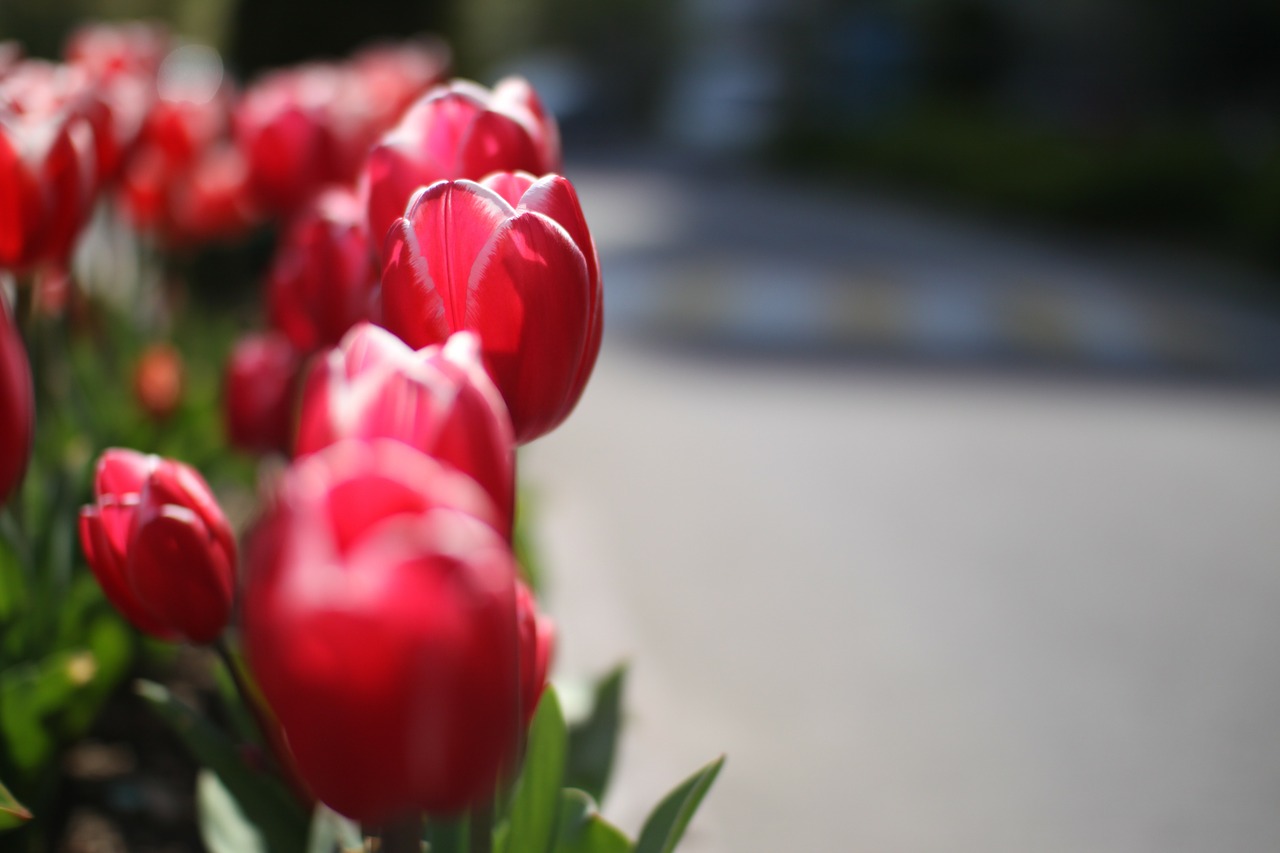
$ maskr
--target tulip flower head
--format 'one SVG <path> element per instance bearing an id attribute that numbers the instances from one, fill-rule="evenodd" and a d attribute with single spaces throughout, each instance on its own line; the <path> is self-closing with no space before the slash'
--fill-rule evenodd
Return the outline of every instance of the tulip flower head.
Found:
<path id="1" fill-rule="evenodd" d="M 34 403 L 31 371 L 25 348 L 2 293 L 0 293 L 0 506 L 6 501 L 21 481 L 31 453 L 34 433 Z"/>
<path id="2" fill-rule="evenodd" d="M 547 112 L 531 86 L 523 78 L 509 77 L 499 82 L 492 91 L 469 81 L 459 80 L 432 89 L 408 109 L 397 125 L 372 147 L 361 178 L 362 190 L 367 202 L 369 232 L 378 248 L 393 222 L 404 213 L 405 205 L 417 189 L 439 180 L 478 179 L 497 170 L 525 170 L 538 174 L 559 171 L 561 164 L 559 133 L 553 117 Z"/>
<path id="3" fill-rule="evenodd" d="M 234 599 L 236 555 L 234 536 L 218 504 L 199 472 L 180 462 L 125 449 L 110 449 L 98 461 L 94 483 L 95 503 L 82 508 L 79 533 L 83 551 L 108 600 L 140 630 L 163 639 L 208 643 L 217 638 L 229 620 Z"/>
<path id="4" fill-rule="evenodd" d="M 279 334 L 247 335 L 236 343 L 229 357 L 223 387 L 225 423 L 229 441 L 236 447 L 253 452 L 286 451 L 291 444 L 296 386 L 303 358 L 288 340 Z"/>
<path id="5" fill-rule="evenodd" d="M 277 250 L 267 277 L 268 309 L 272 325 L 287 336 L 300 353 L 335 345 L 354 324 L 372 317 L 378 278 L 365 228 L 363 210 L 353 192 L 334 186 L 325 191 L 305 207 L 289 228 Z"/>
<path id="6" fill-rule="evenodd" d="M 387 236 L 382 288 L 383 324 L 415 349 L 444 341 L 455 331 L 471 330 L 480 338 L 482 360 L 508 406 L 518 443 L 526 443 L 552 430 L 568 416 L 579 399 L 596 360 L 602 329 L 602 283 L 596 251 L 571 182 L 556 174 L 537 179 L 526 173 L 498 173 L 479 181 L 441 181 L 420 191 Z"/>
<path id="7" fill-rule="evenodd" d="M 386 330 L 365 322 L 352 329 L 339 347 L 318 360 L 304 382 L 295 452 L 302 457 L 345 438 L 399 440 L 474 478 L 483 486 L 501 514 L 500 532 L 509 537 L 514 498 L 514 444 L 510 421 L 500 395 L 480 363 L 478 340 L 471 333 L 457 333 L 444 344 L 415 351 Z"/>
<path id="8" fill-rule="evenodd" d="M 514 753 L 520 674 L 516 636 L 515 563 L 504 537 L 495 530 L 496 511 L 480 486 L 401 442 L 348 440 L 335 444 L 296 462 L 284 475 L 273 503 L 253 533 L 247 550 L 244 637 L 249 664 L 285 733 L 301 776 L 318 798 L 352 819 L 374 823 L 410 813 L 456 814 L 490 796 Z"/>
<path id="9" fill-rule="evenodd" d="M 525 725 L 530 723 L 546 685 L 555 644 L 556 632 L 554 622 L 547 616 L 539 612 L 533 593 L 522 581 L 518 581 L 516 593 L 517 627 L 520 645 L 520 684 L 522 709 Z"/>

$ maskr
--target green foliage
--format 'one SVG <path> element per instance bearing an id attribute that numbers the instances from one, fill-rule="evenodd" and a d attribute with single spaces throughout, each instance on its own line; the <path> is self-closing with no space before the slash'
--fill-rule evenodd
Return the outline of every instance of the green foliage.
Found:
<path id="1" fill-rule="evenodd" d="M 201 770 L 196 781 L 196 802 L 198 821 L 202 840 L 209 853 L 266 853 L 261 835 L 247 818 L 234 797 L 226 788 L 216 774 L 208 770 Z"/>
<path id="2" fill-rule="evenodd" d="M 593 704 L 590 716 L 570 729 L 568 754 L 564 782 L 568 787 L 581 789 L 597 802 L 602 802 L 612 772 L 622 720 L 622 701 L 627 669 L 625 664 L 617 667 L 603 677 L 594 687 Z"/>
<path id="3" fill-rule="evenodd" d="M 8 790 L 4 785 L 0 783 L 0 831 L 12 829 L 22 825 L 31 819 L 32 815 Z"/>
<path id="4" fill-rule="evenodd" d="M 201 765 L 214 772 L 246 816 L 260 833 L 268 853 L 306 853 L 310 820 L 290 793 L 275 779 L 245 766 L 237 747 L 201 715 L 173 697 L 165 687 L 151 682 L 139 682 L 137 692 L 171 728 Z"/>
<path id="5" fill-rule="evenodd" d="M 553 687 L 548 687 L 544 693 L 531 726 L 526 755 L 510 808 L 510 829 L 498 851 L 502 853 L 550 853 L 555 839 L 558 802 L 564 773 L 567 745 L 567 729 L 557 695 Z"/>
<path id="6" fill-rule="evenodd" d="M 669 793 L 650 814 L 646 821 L 636 845 L 636 853 L 671 853 L 679 842 L 702 800 L 710 788 L 724 763 L 725 757 L 721 756 L 696 772 Z"/>
<path id="7" fill-rule="evenodd" d="M 553 853 L 629 853 L 634 848 L 629 839 L 618 829 L 601 817 L 591 796 L 583 791 L 567 788 L 561 792 L 558 835 Z"/>
<path id="8" fill-rule="evenodd" d="M 576 760 L 579 773 L 602 790 L 607 784 L 619 730 L 621 698 L 626 669 L 619 665 L 596 685 L 594 710 L 576 729 L 578 757 L 574 759 L 574 735 L 567 728 L 556 691 L 548 686 L 531 726 L 526 756 L 510 803 L 508 820 L 498 820 L 494 848 L 499 853 L 632 853 L 672 853 L 725 762 L 723 756 L 703 767 L 666 795 L 649 816 L 635 844 L 599 814 L 595 799 L 590 792 L 566 784 Z M 432 842 L 431 853 L 454 853 L 467 848 Z"/>

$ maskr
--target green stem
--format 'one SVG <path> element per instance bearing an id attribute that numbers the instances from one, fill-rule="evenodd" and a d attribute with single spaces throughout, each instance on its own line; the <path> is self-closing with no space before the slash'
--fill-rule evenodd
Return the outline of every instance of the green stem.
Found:
<path id="1" fill-rule="evenodd" d="M 469 816 L 470 827 L 469 838 L 469 853 L 492 853 L 492 836 L 493 808 L 491 802 L 487 801 L 474 807 Z"/>
<path id="2" fill-rule="evenodd" d="M 382 829 L 380 853 L 421 853 L 422 821 L 420 817 L 414 816 L 389 824 Z"/>
<path id="3" fill-rule="evenodd" d="M 262 737 L 262 742 L 271 751 L 274 746 L 274 727 L 270 726 L 256 695 L 249 687 L 243 676 L 235 659 L 227 645 L 224 637 L 219 637 L 212 645 L 228 672 L 242 703 L 252 715 Z"/>

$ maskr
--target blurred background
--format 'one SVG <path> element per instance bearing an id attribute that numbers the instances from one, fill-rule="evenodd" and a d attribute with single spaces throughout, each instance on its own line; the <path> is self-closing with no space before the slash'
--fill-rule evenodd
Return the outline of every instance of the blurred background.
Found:
<path id="1" fill-rule="evenodd" d="M 1280 7 L 1265 0 L 1063 0 L 1036 4 L 997 0 L 415 0 L 2 0 L 0 34 L 52 56 L 70 27 L 86 18 L 163 18 L 185 37 L 214 45 L 243 80 L 266 67 L 345 53 L 371 38 L 438 31 L 454 45 L 457 72 L 488 84 L 511 71 L 528 75 L 561 120 L 567 160 L 603 258 L 608 334 L 590 391 L 565 427 L 528 449 L 526 464 L 562 639 L 559 674 L 573 679 L 631 660 L 630 729 L 607 812 L 630 830 L 673 781 L 722 750 L 730 760 L 689 837 L 688 851 L 1256 851 L 1280 846 L 1280 185 Z"/>

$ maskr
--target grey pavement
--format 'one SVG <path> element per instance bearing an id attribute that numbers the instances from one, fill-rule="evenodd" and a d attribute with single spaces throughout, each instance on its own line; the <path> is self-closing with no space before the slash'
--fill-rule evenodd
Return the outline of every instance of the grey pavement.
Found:
<path id="1" fill-rule="evenodd" d="M 686 317 L 685 335 L 724 343 L 743 332 L 734 318 L 726 338 L 716 312 L 690 315 L 668 305 L 697 256 L 679 183 L 630 172 L 587 171 L 578 184 L 604 256 L 611 324 L 595 375 L 579 408 L 557 432 L 526 449 L 522 469 L 538 496 L 540 539 L 550 573 L 549 606 L 561 623 L 560 678 L 598 673 L 624 657 L 634 664 L 619 779 L 604 811 L 633 832 L 650 804 L 687 772 L 723 751 L 730 758 L 684 848 L 692 853 L 775 851 L 1254 851 L 1280 849 L 1280 394 L 1269 384 L 1153 383 L 1102 356 L 1072 356 L 1118 365 L 1122 380 L 859 360 L 739 358 L 740 348 L 671 346 L 673 317 Z M 1183 295 L 1193 329 L 1216 310 L 1236 334 L 1174 362 L 1189 370 L 1250 371 L 1266 359 L 1269 321 L 1194 294 Z M 1040 280 L 1057 270 L 1055 248 L 984 235 L 904 216 L 904 232 L 989 242 L 966 263 L 941 264 L 979 283 L 1000 266 L 1015 280 Z M 1148 292 L 1132 266 L 1100 252 L 1075 257 L 1108 299 L 1138 299 Z M 805 264 L 761 234 L 751 249 L 774 261 L 783 287 L 842 259 L 816 250 Z M 797 344 L 823 331 L 811 318 L 792 321 Z M 886 248 L 885 280 L 914 280 L 909 265 L 895 266 Z M 905 235 L 900 257 L 915 255 Z"/>

